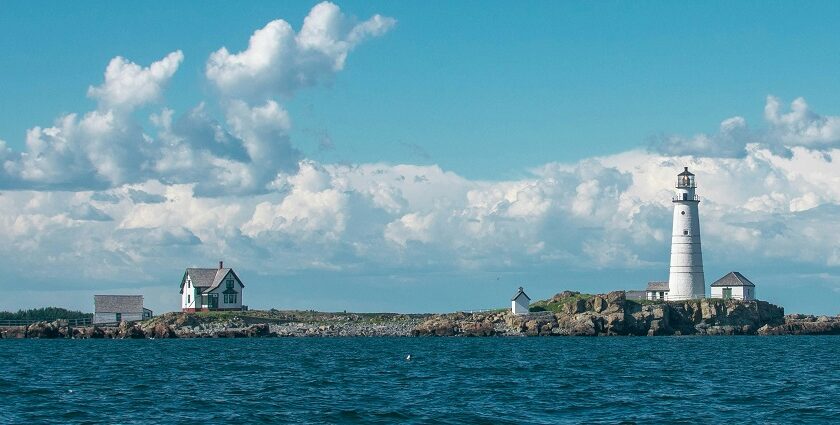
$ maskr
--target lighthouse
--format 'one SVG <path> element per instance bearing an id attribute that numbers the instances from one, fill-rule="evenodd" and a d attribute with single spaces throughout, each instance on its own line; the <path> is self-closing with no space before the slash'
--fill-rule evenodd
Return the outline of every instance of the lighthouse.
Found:
<path id="1" fill-rule="evenodd" d="M 705 283 L 702 258 L 698 207 L 699 199 L 695 193 L 696 188 L 695 175 L 688 171 L 688 166 L 677 177 L 675 197 L 671 198 L 674 206 L 670 268 L 667 300 L 681 300 L 705 297 Z"/>

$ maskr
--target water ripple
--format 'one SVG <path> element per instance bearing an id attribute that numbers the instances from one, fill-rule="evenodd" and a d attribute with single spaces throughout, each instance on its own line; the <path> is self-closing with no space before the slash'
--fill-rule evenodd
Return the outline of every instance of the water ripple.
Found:
<path id="1" fill-rule="evenodd" d="M 520 423 L 535 424 L 576 423 L 707 423 L 736 420 L 745 423 L 827 423 L 840 418 L 840 404 L 835 400 L 840 386 L 840 336 L 817 337 L 531 338 L 386 338 L 116 341 L 112 340 L 1 340 L 0 345 L 0 423 L 192 423 L 207 421 L 230 423 Z M 403 360 L 410 352 L 413 361 Z"/>

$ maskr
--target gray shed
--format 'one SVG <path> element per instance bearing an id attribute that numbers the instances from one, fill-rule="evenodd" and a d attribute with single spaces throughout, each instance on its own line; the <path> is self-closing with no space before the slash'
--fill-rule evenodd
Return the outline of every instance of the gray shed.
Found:
<path id="1" fill-rule="evenodd" d="M 110 323 L 115 323 L 125 321 L 137 321 L 146 319 L 152 317 L 152 311 L 143 307 L 143 295 L 94 295 L 94 315 L 93 324 Z"/>

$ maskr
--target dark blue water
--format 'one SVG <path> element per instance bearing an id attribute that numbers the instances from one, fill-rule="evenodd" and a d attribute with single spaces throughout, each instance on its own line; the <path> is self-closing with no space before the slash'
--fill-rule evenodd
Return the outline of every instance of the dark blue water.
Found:
<path id="1" fill-rule="evenodd" d="M 734 420 L 750 423 L 840 423 L 840 337 L 686 337 L 614 338 L 357 338 L 333 339 L 165 340 L 0 340 L 0 423 L 376 423 L 712 423 Z M 411 352 L 413 361 L 403 360 Z"/>

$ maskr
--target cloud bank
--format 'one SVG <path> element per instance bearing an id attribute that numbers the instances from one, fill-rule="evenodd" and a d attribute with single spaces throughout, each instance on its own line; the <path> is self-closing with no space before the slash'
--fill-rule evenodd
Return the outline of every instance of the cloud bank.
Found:
<path id="1" fill-rule="evenodd" d="M 134 287 L 172 279 L 171 271 L 219 258 L 269 277 L 324 270 L 354 275 L 469 272 L 480 270 L 519 270 L 551 263 L 555 270 L 648 269 L 652 279 L 665 277 L 670 236 L 671 183 L 684 165 L 697 174 L 706 258 L 723 262 L 738 259 L 755 267 L 780 263 L 824 270 L 840 266 L 837 214 L 840 210 L 840 117 L 818 115 L 800 97 L 785 111 L 779 98 L 767 97 L 763 124 L 751 127 L 739 115 L 722 121 L 716 134 L 663 136 L 645 148 L 571 163 L 548 163 L 529 171 L 524 179 L 498 181 L 471 180 L 436 166 L 375 163 L 345 165 L 320 163 L 303 157 L 290 138 L 292 119 L 280 102 L 307 87 L 327 82 L 345 67 L 348 55 L 366 40 L 385 34 L 396 20 L 378 15 L 360 22 L 343 14 L 335 4 L 325 2 L 313 7 L 298 33 L 284 20 L 275 20 L 253 33 L 246 49 L 234 54 L 223 47 L 212 53 L 206 63 L 206 78 L 216 89 L 223 117 L 213 117 L 204 103 L 180 114 L 162 104 L 165 88 L 185 57 L 179 49 L 146 66 L 116 56 L 105 69 L 104 82 L 87 90 L 98 105 L 94 110 L 60 116 L 52 126 L 29 129 L 24 152 L 14 152 L 0 139 L 0 227 L 0 256 L 16 259 L 6 266 L 10 276 L 40 283 L 45 288 L 70 289 L 127 282 Z M 78 271 L 77 277 L 66 278 L 65 270 Z"/>

